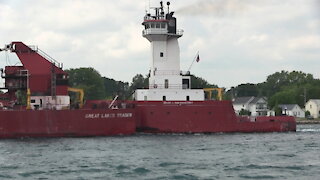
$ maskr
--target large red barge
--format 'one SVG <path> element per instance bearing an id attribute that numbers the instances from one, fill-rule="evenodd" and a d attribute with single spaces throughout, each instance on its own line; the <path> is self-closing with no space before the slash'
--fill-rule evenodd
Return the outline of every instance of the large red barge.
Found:
<path id="1" fill-rule="evenodd" d="M 177 20 L 169 10 L 169 3 L 167 3 L 168 9 L 166 14 L 162 2 L 160 7 L 154 8 L 155 14 L 146 13 L 143 23 L 143 36 L 150 41 L 152 52 L 149 83 L 149 89 L 137 89 L 134 94 L 134 101 L 88 101 L 83 105 L 83 91 L 79 89 L 68 87 L 68 74 L 62 70 L 62 65 L 36 47 L 28 46 L 21 42 L 13 42 L 0 50 L 15 52 L 22 64 L 21 66 L 7 66 L 1 71 L 1 75 L 5 80 L 5 93 L 0 94 L 0 138 L 35 137 L 97 136 L 128 135 L 138 132 L 157 133 L 204 133 L 227 132 L 283 132 L 296 130 L 296 123 L 293 117 L 286 116 L 282 117 L 261 117 L 249 118 L 236 116 L 231 101 L 213 100 L 205 100 L 204 89 L 191 89 L 191 82 L 190 73 L 180 71 L 180 53 L 178 39 L 183 35 L 183 31 L 176 28 Z M 75 104 L 71 104 L 68 91 L 79 93 L 79 99 Z M 22 102 L 21 98 L 25 98 L 26 107 L 18 103 Z"/>
<path id="2" fill-rule="evenodd" d="M 247 133 L 252 132 L 279 132 L 296 131 L 296 123 L 294 118 L 289 116 L 264 116 L 251 118 L 247 117 L 238 117 L 235 113 L 231 101 L 222 101 L 209 100 L 205 101 L 190 101 L 186 102 L 182 101 L 175 101 L 161 102 L 157 101 L 149 102 L 136 102 L 137 131 L 152 133 L 203 133 L 236 132 L 243 132 Z"/>

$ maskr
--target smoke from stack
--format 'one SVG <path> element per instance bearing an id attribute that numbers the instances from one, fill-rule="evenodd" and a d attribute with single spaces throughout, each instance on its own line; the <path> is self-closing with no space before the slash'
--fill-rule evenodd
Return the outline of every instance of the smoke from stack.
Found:
<path id="1" fill-rule="evenodd" d="M 181 8 L 175 11 L 178 13 L 182 15 L 210 15 L 221 16 L 238 14 L 244 12 L 248 7 L 248 3 L 245 3 L 248 1 L 242 0 L 203 0 L 201 1 Z"/>

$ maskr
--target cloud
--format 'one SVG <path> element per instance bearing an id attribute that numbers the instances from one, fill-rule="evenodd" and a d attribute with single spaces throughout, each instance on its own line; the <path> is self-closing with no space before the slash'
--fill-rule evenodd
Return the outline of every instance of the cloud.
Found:
<path id="1" fill-rule="evenodd" d="M 303 36 L 290 39 L 288 42 L 288 48 L 292 49 L 293 50 L 300 50 L 315 49 L 320 50 L 320 36 L 318 35 L 307 35 Z"/>
<path id="2" fill-rule="evenodd" d="M 93 66 L 99 70 L 102 74 L 105 74 L 104 69 L 99 69 L 107 63 L 113 63 L 113 59 L 126 58 L 128 54 L 132 59 L 145 48 L 147 44 L 141 43 L 144 39 L 140 37 L 141 33 L 140 22 L 143 15 L 140 11 L 144 3 L 129 2 L 122 0 L 113 3 L 110 1 L 104 1 L 100 0 L 94 1 L 83 0 L 75 1 L 70 0 L 62 1 L 44 1 L 40 3 L 33 0 L 25 1 L 11 1 L 0 5 L 0 15 L 1 20 L 0 31 L 3 43 L 9 43 L 14 40 L 22 41 L 28 44 L 35 44 L 55 58 L 64 62 L 66 68 L 85 66 Z M 3 32 L 7 35 L 3 37 Z"/>
<path id="3" fill-rule="evenodd" d="M 236 14 L 244 11 L 248 8 L 249 4 L 243 0 L 202 0 L 189 5 L 184 6 L 175 11 L 177 12 L 176 13 L 184 15 L 212 15 L 220 16 Z"/>
<path id="4" fill-rule="evenodd" d="M 201 61 L 194 64 L 191 70 L 195 75 L 203 77 L 212 83 L 227 87 L 241 83 L 264 81 L 267 75 L 282 70 L 301 70 L 319 76 L 318 70 L 320 66 L 319 60 L 320 56 L 319 38 L 320 34 L 319 0 L 263 0 L 259 1 L 251 0 L 193 0 L 189 1 L 175 0 L 169 8 L 177 12 L 178 26 L 186 31 L 180 41 L 182 70 L 186 70 L 189 66 L 197 51 L 200 51 Z M 104 76 L 124 81 L 130 81 L 136 73 L 147 74 L 149 69 L 150 61 L 150 43 L 140 35 L 143 28 L 141 24 L 145 9 L 145 1 L 137 1 L 118 0 L 116 3 L 110 0 L 68 0 L 60 1 L 48 0 L 44 1 L 28 0 L 21 1 L 17 0 L 0 0 L 0 46 L 17 40 L 33 45 L 37 45 L 51 56 L 63 63 L 65 68 L 92 67 L 96 69 Z M 5 56 L 0 53 L 0 66 L 5 66 Z"/>
<path id="5" fill-rule="evenodd" d="M 257 34 L 255 35 L 251 35 L 240 38 L 236 43 L 237 44 L 255 43 L 259 43 L 267 40 L 268 39 L 268 35 L 266 34 Z"/>

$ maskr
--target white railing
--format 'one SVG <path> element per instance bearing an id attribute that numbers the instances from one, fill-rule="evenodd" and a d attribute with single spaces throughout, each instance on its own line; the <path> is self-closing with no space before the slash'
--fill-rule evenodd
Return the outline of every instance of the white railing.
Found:
<path id="1" fill-rule="evenodd" d="M 61 68 L 62 68 L 63 64 L 58 62 L 58 61 L 53 58 L 46 53 L 40 49 L 39 50 L 38 46 L 33 45 L 29 45 L 28 47 L 39 54 L 41 56 L 58 67 Z"/>
<path id="2" fill-rule="evenodd" d="M 180 36 L 182 36 L 184 32 L 185 31 L 181 29 L 177 29 L 176 34 Z"/>
<path id="3" fill-rule="evenodd" d="M 266 108 L 258 108 L 257 106 L 256 110 L 259 111 L 266 111 L 269 110 L 265 107 Z"/>
<path id="4" fill-rule="evenodd" d="M 146 21 L 151 20 L 151 21 L 158 20 L 166 20 L 165 16 L 157 16 L 157 18 L 156 18 L 153 16 L 144 16 L 144 20 L 143 18 L 144 21 L 148 20 Z"/>
<path id="5" fill-rule="evenodd" d="M 190 71 L 180 71 L 180 75 L 181 75 L 185 76 L 190 75 Z"/>
<path id="6" fill-rule="evenodd" d="M 168 33 L 167 29 L 153 28 L 148 28 L 150 29 L 146 29 L 142 31 L 143 36 L 144 35 L 155 34 L 167 34 Z"/>
<path id="7" fill-rule="evenodd" d="M 184 30 L 180 29 L 177 30 L 175 34 L 173 33 L 168 33 L 168 30 L 167 29 L 155 28 L 150 28 L 148 29 L 144 29 L 142 32 L 142 34 L 143 36 L 153 34 L 162 34 L 175 35 L 182 36 L 184 32 Z"/>
<path id="8" fill-rule="evenodd" d="M 180 71 L 172 70 L 156 70 L 155 72 L 154 70 L 154 75 L 179 75 L 180 73 Z"/>
<path id="9" fill-rule="evenodd" d="M 150 86 L 149 84 L 149 89 L 188 89 L 188 85 L 184 84 L 171 84 L 167 85 L 163 84 L 151 84 Z"/>

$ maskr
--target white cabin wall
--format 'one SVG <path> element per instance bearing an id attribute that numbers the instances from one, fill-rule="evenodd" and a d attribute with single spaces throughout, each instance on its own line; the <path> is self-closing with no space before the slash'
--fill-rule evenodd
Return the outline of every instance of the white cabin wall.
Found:
<path id="1" fill-rule="evenodd" d="M 186 101 L 188 95 L 190 101 L 203 101 L 204 99 L 204 91 L 201 89 L 197 89 L 189 90 L 191 89 L 185 90 L 165 89 L 144 89 L 146 90 L 138 89 L 140 90 L 136 90 L 134 95 L 134 99 L 138 101 L 161 101 L 163 100 L 163 96 L 166 96 L 166 101 Z"/>
<path id="2" fill-rule="evenodd" d="M 70 97 L 68 96 L 57 96 L 54 98 L 51 96 L 31 96 L 30 98 L 32 102 L 30 104 L 32 109 L 36 109 L 36 107 L 40 109 L 50 109 L 54 108 L 58 110 L 65 109 L 65 108 L 69 108 L 70 104 Z"/>
<path id="3" fill-rule="evenodd" d="M 181 73 L 180 72 L 180 51 L 178 41 L 176 38 L 172 38 L 167 41 L 152 41 L 151 44 L 152 57 L 152 61 L 150 69 L 151 69 L 151 73 L 154 74 L 153 71 L 155 70 L 159 72 L 164 72 L 162 71 L 170 72 L 168 71 L 175 72 Z M 163 57 L 160 57 L 160 52 L 163 52 Z"/>
<path id="4" fill-rule="evenodd" d="M 167 42 L 167 52 L 168 62 L 167 66 L 168 70 L 175 70 L 179 72 L 180 74 L 180 50 L 178 40 L 177 38 L 169 38 Z"/>

